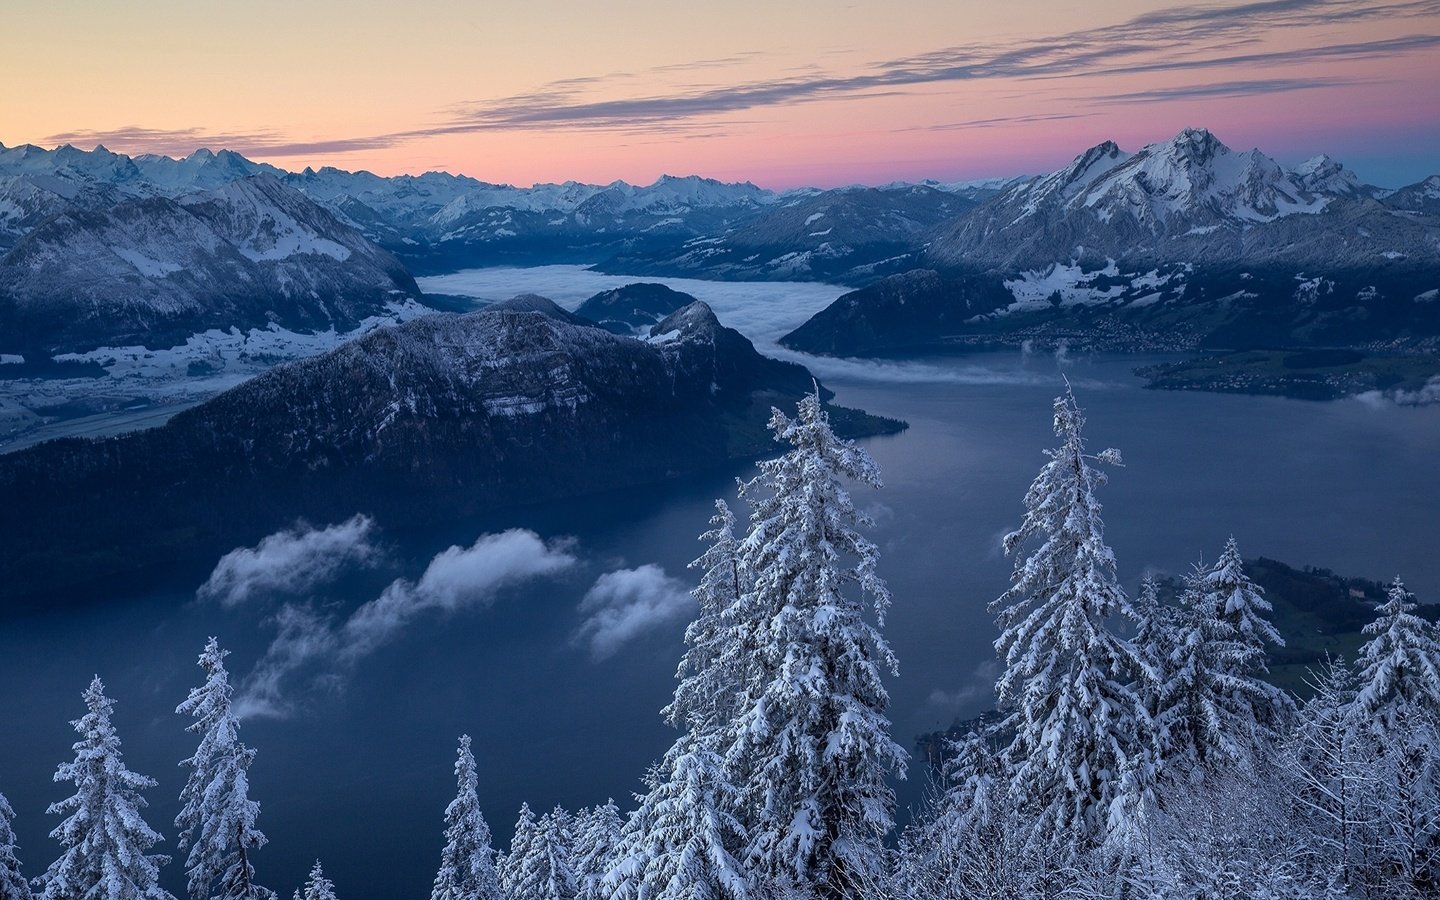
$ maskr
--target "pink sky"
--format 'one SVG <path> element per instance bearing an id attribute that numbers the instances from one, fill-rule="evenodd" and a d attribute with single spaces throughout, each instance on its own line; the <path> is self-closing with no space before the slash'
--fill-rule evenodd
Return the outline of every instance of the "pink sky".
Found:
<path id="1" fill-rule="evenodd" d="M 8 0 L 0 50 L 0 141 L 183 155 L 200 146 L 227 147 L 289 169 L 326 165 L 391 174 L 443 169 L 497 182 L 651 180 L 661 174 L 698 174 L 777 187 L 932 178 L 950 180 L 1050 170 L 1104 138 L 1132 149 L 1192 125 L 1209 127 L 1234 148 L 1257 146 L 1286 163 L 1329 151 L 1375 183 L 1399 185 L 1440 170 L 1440 0 L 1282 0 L 1191 6 L 1105 0 L 1084 5 L 1038 0 L 981 5 L 951 0 L 897 0 L 887 3 L 750 0 L 696 5 L 624 0 L 596 4 L 535 0 L 522 4 L 474 4 L 458 0 L 253 2 L 222 7 L 170 0 L 117 4 L 63 4 L 42 0 Z"/>

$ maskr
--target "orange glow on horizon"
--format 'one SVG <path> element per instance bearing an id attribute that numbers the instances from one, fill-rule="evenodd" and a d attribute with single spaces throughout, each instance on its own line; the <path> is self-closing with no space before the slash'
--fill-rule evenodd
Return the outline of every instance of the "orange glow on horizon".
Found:
<path id="1" fill-rule="evenodd" d="M 697 174 L 772 187 L 987 177 L 1051 170 L 1096 141 L 1113 139 L 1130 151 L 1193 124 L 1209 127 L 1234 148 L 1257 146 L 1284 161 L 1330 151 L 1379 184 L 1440 168 L 1440 16 L 1401 12 L 1379 0 L 1322 0 L 1273 13 L 1188 5 L 1163 12 L 1139 0 L 1107 0 L 1079 10 L 1052 0 L 1016 0 L 1001 10 L 930 0 L 837 8 L 826 2 L 781 5 L 742 0 L 721 9 L 684 9 L 648 0 L 622 0 L 583 17 L 553 0 L 482 12 L 453 0 L 293 4 L 256 0 L 242 9 L 201 9 L 173 0 L 86 9 L 36 0 L 11 0 L 0 44 L 0 78 L 22 87 L 0 96 L 0 141 L 105 146 L 120 152 L 182 155 L 200 146 L 227 147 L 290 170 L 329 165 L 386 175 L 444 169 L 493 182 L 652 180 L 662 174 Z"/>

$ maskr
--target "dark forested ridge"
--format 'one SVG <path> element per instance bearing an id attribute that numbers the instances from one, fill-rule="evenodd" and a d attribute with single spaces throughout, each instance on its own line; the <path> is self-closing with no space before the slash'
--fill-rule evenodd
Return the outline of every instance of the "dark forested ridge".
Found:
<path id="1" fill-rule="evenodd" d="M 13 598 L 36 597 L 78 581 L 152 566 L 197 551 L 219 553 L 301 517 L 323 522 L 364 510 L 397 526 L 668 479 L 758 456 L 771 442 L 765 427 L 772 405 L 788 405 L 814 387 L 804 367 L 763 357 L 741 334 L 721 326 L 707 306 L 695 302 L 657 324 L 652 341 L 621 337 L 577 320 L 542 298 L 529 298 L 463 316 L 432 316 L 365 336 L 321 357 L 281 366 L 174 418 L 163 427 L 108 439 L 55 441 L 0 457 L 0 491 L 8 500 L 0 510 L 0 581 Z M 903 423 L 837 409 L 837 421 L 849 435 L 884 433 L 904 428 Z"/>

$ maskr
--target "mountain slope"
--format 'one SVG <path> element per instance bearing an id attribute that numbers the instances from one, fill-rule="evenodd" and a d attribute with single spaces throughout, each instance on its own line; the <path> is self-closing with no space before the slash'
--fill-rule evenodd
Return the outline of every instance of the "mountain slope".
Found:
<path id="1" fill-rule="evenodd" d="M 789 406 L 814 384 L 805 368 L 761 357 L 746 338 L 720 325 L 706 305 L 694 302 L 659 324 L 649 342 L 617 336 L 598 327 L 572 324 L 530 299 L 521 305 L 457 316 L 435 315 L 374 332 L 320 357 L 281 366 L 174 418 L 163 427 L 103 441 L 61 440 L 0 457 L 0 531 L 15 537 L 0 546 L 0 581 L 19 593 L 48 588 L 53 579 L 80 580 L 226 550 L 305 516 L 317 522 L 362 511 L 380 515 L 388 527 L 422 526 L 445 518 L 655 481 L 773 452 L 765 426 L 771 405 Z M 852 434 L 895 430 L 899 424 L 840 410 L 835 420 Z"/>
<path id="2" fill-rule="evenodd" d="M 726 279 L 820 279 L 854 283 L 872 280 L 878 275 L 908 265 L 909 255 L 920 249 L 931 230 L 975 207 L 975 201 L 963 195 L 919 185 L 899 185 L 882 188 L 846 188 L 824 191 L 801 191 L 780 199 L 763 211 L 725 231 L 693 237 L 667 255 L 647 248 L 618 255 L 597 267 L 603 271 L 644 274 L 684 275 Z"/>
<path id="3" fill-rule="evenodd" d="M 227 182 L 217 188 L 172 199 L 158 196 L 124 201 L 109 208 L 66 211 L 42 221 L 0 260 L 0 347 L 10 352 L 48 354 L 130 344 L 167 347 L 205 329 L 263 327 L 272 322 L 291 330 L 346 329 L 365 317 L 383 312 L 387 303 L 420 294 L 402 264 L 321 207 L 267 173 Z"/>
<path id="4" fill-rule="evenodd" d="M 695 297 L 657 283 L 635 283 L 599 293 L 587 299 L 576 309 L 575 314 L 616 334 L 627 335 L 646 332 L 672 314 L 695 301 Z"/>

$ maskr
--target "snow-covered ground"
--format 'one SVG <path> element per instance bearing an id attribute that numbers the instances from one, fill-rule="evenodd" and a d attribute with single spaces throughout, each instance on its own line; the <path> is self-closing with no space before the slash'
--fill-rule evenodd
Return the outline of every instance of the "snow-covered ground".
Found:
<path id="1" fill-rule="evenodd" d="M 331 330 L 307 334 L 276 328 L 220 331 L 212 330 L 191 336 L 184 345 L 154 351 L 140 346 L 102 348 L 82 354 L 65 354 L 55 357 L 60 362 L 98 363 L 107 374 L 91 378 L 0 378 L 0 452 L 12 451 L 48 439 L 65 436 L 102 436 L 159 425 L 175 414 L 280 363 L 320 354 L 370 330 L 433 312 L 430 308 L 408 300 L 390 304 L 390 315 L 367 318 L 356 329 L 341 333 Z"/>

